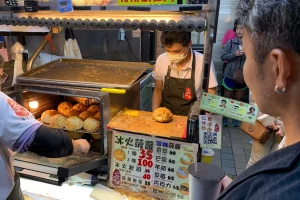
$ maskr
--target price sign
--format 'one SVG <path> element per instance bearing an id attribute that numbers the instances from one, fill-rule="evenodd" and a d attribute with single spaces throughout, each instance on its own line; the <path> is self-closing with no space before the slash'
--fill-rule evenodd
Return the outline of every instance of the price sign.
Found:
<path id="1" fill-rule="evenodd" d="M 122 188 L 138 192 L 142 192 L 152 197 L 171 200 L 174 199 L 188 199 L 189 187 L 188 173 L 187 169 L 190 164 L 194 162 L 194 149 L 197 149 L 198 144 L 194 144 L 145 136 L 122 132 L 114 131 L 113 134 L 111 162 L 110 181 L 109 180 L 110 187 L 117 188 Z"/>

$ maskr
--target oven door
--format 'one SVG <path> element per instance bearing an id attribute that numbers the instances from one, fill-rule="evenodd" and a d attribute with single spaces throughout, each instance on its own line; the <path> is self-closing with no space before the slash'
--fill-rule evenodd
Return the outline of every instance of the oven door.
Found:
<path id="1" fill-rule="evenodd" d="M 39 156 L 31 152 L 27 152 L 22 154 L 17 154 L 14 161 L 14 165 L 17 172 L 23 177 L 52 184 L 59 185 L 68 180 L 68 177 L 97 168 L 101 168 L 101 166 L 107 166 L 107 155 L 101 155 L 100 153 L 90 152 L 86 155 L 74 154 L 70 156 L 62 158 L 48 158 Z"/>
<path id="2" fill-rule="evenodd" d="M 16 87 L 19 91 L 16 96 L 17 102 L 24 106 L 28 106 L 28 99 L 39 101 L 40 109 L 32 112 L 38 120 L 41 112 L 47 107 L 49 110 L 52 105 L 59 97 L 65 99 L 71 98 L 76 99 L 84 98 L 90 101 L 97 102 L 100 104 L 100 110 L 101 114 L 100 121 L 101 127 L 99 132 L 93 133 L 84 133 L 84 137 L 91 143 L 91 150 L 85 155 L 75 153 L 71 156 L 60 158 L 48 158 L 39 156 L 32 152 L 28 152 L 20 154 L 18 153 L 15 158 L 14 165 L 17 172 L 23 177 L 48 183 L 52 184 L 59 185 L 68 180 L 68 178 L 77 174 L 95 169 L 99 170 L 107 168 L 107 156 L 105 147 L 107 143 L 106 140 L 107 136 L 106 129 L 109 119 L 109 95 L 98 91 L 68 88 L 60 88 L 51 86 L 44 86 L 20 85 Z M 97 134 L 100 140 L 93 140 L 92 134 Z M 53 96 L 52 100 L 47 100 L 47 96 Z M 30 93 L 30 95 L 26 94 Z"/>

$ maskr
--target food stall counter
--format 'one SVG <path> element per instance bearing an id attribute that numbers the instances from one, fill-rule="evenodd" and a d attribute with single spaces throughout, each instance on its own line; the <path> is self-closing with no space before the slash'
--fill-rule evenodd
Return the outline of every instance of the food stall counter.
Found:
<path id="1" fill-rule="evenodd" d="M 72 200 L 79 199 L 90 200 L 94 199 L 90 197 L 91 192 L 92 193 L 94 186 L 82 185 L 74 185 L 67 183 L 63 183 L 63 185 L 62 186 L 58 186 L 40 182 L 24 178 L 21 178 L 21 188 L 24 194 L 32 198 L 28 198 L 28 199 L 33 200 Z"/>

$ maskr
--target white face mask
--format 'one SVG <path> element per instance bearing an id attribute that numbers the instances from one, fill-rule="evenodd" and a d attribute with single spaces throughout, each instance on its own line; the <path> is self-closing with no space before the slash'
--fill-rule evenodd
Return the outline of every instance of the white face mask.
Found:
<path id="1" fill-rule="evenodd" d="M 189 51 L 186 51 L 190 48 L 187 48 L 184 53 L 180 54 L 171 54 L 167 52 L 167 55 L 171 62 L 171 63 L 175 63 L 176 64 L 180 62 L 186 58 L 188 53 L 187 52 Z"/>

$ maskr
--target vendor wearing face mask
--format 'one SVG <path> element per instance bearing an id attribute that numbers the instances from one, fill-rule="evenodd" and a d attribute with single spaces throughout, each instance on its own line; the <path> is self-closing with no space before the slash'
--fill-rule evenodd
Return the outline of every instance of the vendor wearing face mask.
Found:
<path id="1" fill-rule="evenodd" d="M 161 38 L 161 42 L 167 52 L 160 55 L 157 59 L 153 75 L 155 82 L 155 86 L 152 101 L 152 111 L 160 107 L 167 107 L 173 114 L 178 115 L 187 116 L 189 112 L 192 103 L 200 97 L 200 90 L 201 80 L 200 80 L 203 64 L 203 55 L 197 52 L 194 52 L 191 48 L 192 43 L 191 38 L 191 32 L 163 32 Z M 216 94 L 218 85 L 215 74 L 213 63 L 211 63 L 211 67 L 209 81 L 209 93 Z"/>

